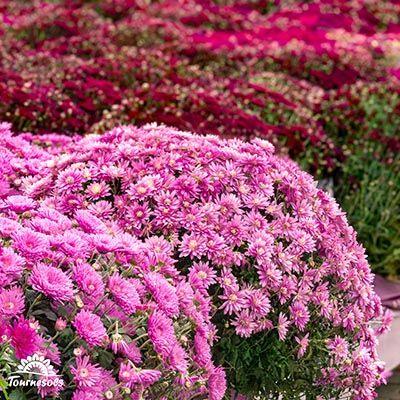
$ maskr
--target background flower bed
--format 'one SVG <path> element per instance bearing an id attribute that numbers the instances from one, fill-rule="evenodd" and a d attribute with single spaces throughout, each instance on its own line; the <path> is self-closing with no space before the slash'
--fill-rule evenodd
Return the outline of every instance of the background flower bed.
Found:
<path id="1" fill-rule="evenodd" d="M 400 101 L 398 60 L 400 4 L 396 1 L 318 1 L 313 3 L 294 1 L 219 1 L 152 1 L 124 1 L 98 2 L 66 1 L 0 2 L 1 19 L 0 72 L 0 117 L 11 122 L 18 131 L 44 132 L 59 131 L 74 133 L 102 132 L 118 123 L 143 123 L 155 121 L 201 133 L 216 133 L 222 136 L 248 138 L 256 136 L 267 138 L 316 176 L 332 181 L 334 192 L 358 232 L 376 271 L 386 274 L 397 274 L 400 263 L 399 240 L 400 201 L 395 188 L 399 186 L 399 135 L 398 126 Z"/>

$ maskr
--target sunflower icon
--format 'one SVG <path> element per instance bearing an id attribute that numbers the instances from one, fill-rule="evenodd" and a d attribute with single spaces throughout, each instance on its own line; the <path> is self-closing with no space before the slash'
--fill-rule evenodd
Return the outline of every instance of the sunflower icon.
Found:
<path id="1" fill-rule="evenodd" d="M 52 377 L 56 376 L 54 368 L 51 364 L 49 360 L 41 355 L 35 354 L 33 355 L 21 360 L 19 365 L 15 374 L 22 375 L 28 375 L 40 377 Z"/>

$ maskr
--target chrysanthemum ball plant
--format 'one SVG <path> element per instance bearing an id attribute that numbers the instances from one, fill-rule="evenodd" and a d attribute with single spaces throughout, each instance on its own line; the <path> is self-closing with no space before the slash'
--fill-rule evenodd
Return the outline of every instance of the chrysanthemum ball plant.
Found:
<path id="1" fill-rule="evenodd" d="M 102 136 L 93 135 L 65 140 L 62 147 L 58 146 L 59 136 L 13 138 L 6 125 L 1 136 L 3 180 L 0 227 L 3 259 L 1 272 L 5 277 L 1 294 L 1 311 L 4 322 L 3 343 L 16 359 L 38 352 L 53 360 L 67 383 L 59 396 L 69 396 L 73 390 L 73 400 L 90 398 L 203 399 L 220 400 L 232 392 L 249 396 L 281 396 L 285 399 L 309 398 L 330 399 L 345 394 L 357 400 L 374 399 L 376 387 L 384 381 L 384 367 L 376 355 L 377 335 L 385 330 L 390 321 L 371 285 L 372 276 L 362 248 L 357 243 L 355 233 L 334 200 L 318 188 L 312 178 L 289 160 L 277 158 L 270 143 L 257 139 L 250 143 L 211 136 L 200 137 L 163 126 L 147 125 L 142 128 L 118 127 Z"/>

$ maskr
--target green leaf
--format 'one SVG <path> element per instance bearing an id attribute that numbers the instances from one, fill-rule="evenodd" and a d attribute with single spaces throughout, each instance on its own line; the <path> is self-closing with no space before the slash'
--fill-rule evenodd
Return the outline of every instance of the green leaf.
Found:
<path id="1" fill-rule="evenodd" d="M 98 350 L 98 361 L 100 365 L 104 368 L 111 368 L 114 360 L 114 356 L 108 352 L 103 350 Z"/>
<path id="2" fill-rule="evenodd" d="M 2 377 L 0 377 L 0 393 L 3 393 L 6 400 L 9 400 L 9 397 L 6 390 L 8 386 L 7 381 Z"/>
<path id="3" fill-rule="evenodd" d="M 25 394 L 19 389 L 15 389 L 10 393 L 9 398 L 9 400 L 27 400 L 27 398 Z"/>

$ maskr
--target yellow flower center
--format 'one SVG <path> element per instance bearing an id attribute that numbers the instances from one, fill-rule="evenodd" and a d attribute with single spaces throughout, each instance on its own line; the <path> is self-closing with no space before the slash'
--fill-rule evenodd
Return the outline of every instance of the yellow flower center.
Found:
<path id="1" fill-rule="evenodd" d="M 90 191 L 94 194 L 99 194 L 101 192 L 102 188 L 102 186 L 98 183 L 96 183 L 92 185 Z"/>

